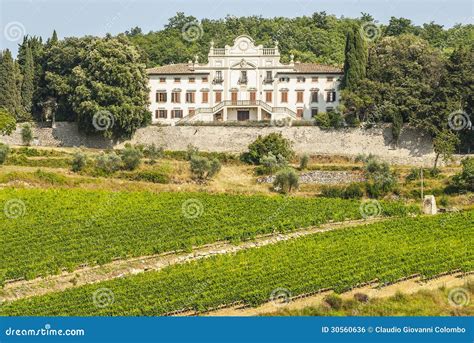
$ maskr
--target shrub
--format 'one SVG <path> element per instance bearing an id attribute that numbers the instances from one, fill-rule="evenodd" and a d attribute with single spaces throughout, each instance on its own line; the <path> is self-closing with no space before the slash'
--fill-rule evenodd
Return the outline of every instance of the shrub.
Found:
<path id="1" fill-rule="evenodd" d="M 365 303 L 369 301 L 369 299 L 368 295 L 367 295 L 363 293 L 355 293 L 354 296 L 354 298 L 356 301 Z"/>
<path id="2" fill-rule="evenodd" d="M 33 140 L 33 133 L 30 125 L 29 124 L 25 124 L 22 126 L 21 133 L 22 141 L 24 145 L 28 146 L 30 145 L 32 140 Z"/>
<path id="3" fill-rule="evenodd" d="M 186 160 L 191 160 L 193 156 L 198 155 L 199 153 L 199 149 L 193 145 L 192 144 L 188 144 L 187 147 L 186 156 Z"/>
<path id="4" fill-rule="evenodd" d="M 196 155 L 191 157 L 190 164 L 190 169 L 193 177 L 200 180 L 204 180 L 209 179 L 216 175 L 221 169 L 221 165 L 218 159 L 214 159 L 210 160 L 208 158 Z"/>
<path id="5" fill-rule="evenodd" d="M 143 150 L 144 155 L 145 157 L 150 159 L 150 161 L 152 164 L 156 162 L 156 159 L 161 158 L 162 158 L 164 154 L 164 150 L 163 147 L 157 147 L 153 142 L 153 144 L 145 146 Z"/>
<path id="6" fill-rule="evenodd" d="M 133 181 L 143 181 L 162 184 L 166 184 L 170 182 L 170 178 L 168 174 L 166 172 L 158 170 L 142 170 L 144 171 L 140 171 L 129 173 L 122 173 L 124 174 L 120 176 L 122 177 Z"/>
<path id="7" fill-rule="evenodd" d="M 417 180 L 421 178 L 421 174 L 420 169 L 416 168 L 412 168 L 410 171 L 410 173 L 405 177 L 406 181 L 412 181 Z"/>
<path id="8" fill-rule="evenodd" d="M 357 183 L 352 183 L 345 187 L 337 186 L 323 186 L 321 190 L 321 194 L 323 197 L 334 198 L 352 199 L 357 198 L 359 199 L 363 197 L 364 193 L 361 185 Z"/>
<path id="9" fill-rule="evenodd" d="M 87 163 L 87 157 L 84 153 L 79 151 L 74 154 L 72 162 L 72 170 L 73 172 L 77 172 L 82 171 L 85 167 Z"/>
<path id="10" fill-rule="evenodd" d="M 122 160 L 116 153 L 112 152 L 110 153 L 106 153 L 108 154 L 103 153 L 97 156 L 95 161 L 96 167 L 97 170 L 101 172 L 106 174 L 110 174 L 120 169 L 122 165 Z"/>
<path id="11" fill-rule="evenodd" d="M 4 163 L 5 162 L 7 158 L 9 153 L 10 153 L 10 149 L 8 145 L 0 143 L 0 165 Z"/>
<path id="12" fill-rule="evenodd" d="M 257 174 L 272 174 L 281 169 L 287 166 L 287 162 L 283 157 L 282 155 L 275 156 L 272 152 L 265 156 L 260 159 L 260 165 L 257 170 Z"/>
<path id="13" fill-rule="evenodd" d="M 271 152 L 275 156 L 281 155 L 287 162 L 294 156 L 294 152 L 292 149 L 292 143 L 287 139 L 283 137 L 281 133 L 275 133 L 275 132 L 263 137 L 260 136 L 252 143 L 248 146 L 248 152 L 242 154 L 241 159 L 248 163 L 259 164 L 261 159 L 265 156 Z"/>
<path id="14" fill-rule="evenodd" d="M 331 127 L 336 128 L 340 128 L 344 126 L 344 119 L 342 115 L 339 111 L 332 111 L 328 113 L 329 117 L 329 122 Z"/>
<path id="15" fill-rule="evenodd" d="M 474 158 L 466 158 L 461 161 L 462 171 L 458 174 L 453 177 L 453 183 L 456 188 L 461 192 L 468 191 L 474 191 Z"/>
<path id="16" fill-rule="evenodd" d="M 16 128 L 16 121 L 13 115 L 12 115 L 4 108 L 0 108 L 0 135 L 10 135 Z"/>
<path id="17" fill-rule="evenodd" d="M 299 177 L 295 170 L 291 168 L 286 168 L 279 171 L 276 175 L 273 185 L 274 189 L 283 193 L 288 193 L 295 189 L 299 187 Z"/>
<path id="18" fill-rule="evenodd" d="M 330 128 L 331 126 L 331 124 L 329 116 L 327 112 L 319 112 L 315 117 L 315 119 L 316 125 L 322 128 Z"/>
<path id="19" fill-rule="evenodd" d="M 332 198 L 343 198 L 344 193 L 344 189 L 343 187 L 331 186 L 323 186 L 321 189 L 321 194 L 323 197 Z"/>
<path id="20" fill-rule="evenodd" d="M 125 147 L 121 154 L 122 164 L 123 162 L 123 167 L 128 170 L 135 170 L 140 164 L 142 156 L 143 158 L 143 154 L 140 150 L 129 145 Z"/>
<path id="21" fill-rule="evenodd" d="M 346 199 L 350 199 L 361 198 L 364 196 L 364 192 L 361 185 L 358 183 L 352 183 L 348 185 L 344 191 L 344 198 Z"/>
<path id="22" fill-rule="evenodd" d="M 391 172 L 390 167 L 388 163 L 379 161 L 375 156 L 369 156 L 369 157 L 365 159 L 365 166 L 364 168 L 366 180 L 366 189 L 368 194 L 373 198 L 378 198 L 384 195 L 393 190 L 396 185 L 396 180 L 395 175 Z"/>
<path id="23" fill-rule="evenodd" d="M 300 170 L 303 170 L 307 168 L 309 161 L 309 155 L 307 154 L 305 154 L 301 156 L 300 161 L 300 167 L 299 165 Z"/>
<path id="24" fill-rule="evenodd" d="M 343 301 L 341 297 L 335 294 L 330 294 L 324 298 L 324 300 L 332 309 L 337 310 L 341 309 L 343 302 Z"/>

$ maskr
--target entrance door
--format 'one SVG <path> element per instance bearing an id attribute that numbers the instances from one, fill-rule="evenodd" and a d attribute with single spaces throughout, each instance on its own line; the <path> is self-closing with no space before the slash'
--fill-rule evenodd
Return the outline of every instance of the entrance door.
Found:
<path id="1" fill-rule="evenodd" d="M 249 120 L 249 111 L 247 110 L 238 110 L 237 113 L 237 117 L 238 121 L 244 121 Z"/>

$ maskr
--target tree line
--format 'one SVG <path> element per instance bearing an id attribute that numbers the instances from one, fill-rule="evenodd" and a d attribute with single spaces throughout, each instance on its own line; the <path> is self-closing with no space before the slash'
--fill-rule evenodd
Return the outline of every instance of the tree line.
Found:
<path id="1" fill-rule="evenodd" d="M 311 15 L 292 18 L 265 18 L 257 16 L 241 17 L 228 16 L 222 19 L 203 19 L 199 21 L 194 17 L 178 13 L 160 30 L 143 33 L 139 26 L 116 36 L 68 38 L 59 40 L 55 31 L 44 43 L 40 37 L 26 36 L 20 45 L 16 60 L 7 49 L 0 54 L 0 105 L 17 121 L 65 120 L 78 122 L 80 130 L 87 132 L 99 132 L 107 137 L 121 138 L 131 136 L 138 127 L 146 125 L 151 122 L 151 114 L 148 110 L 148 96 L 146 67 L 185 62 L 196 57 L 202 62 L 206 62 L 211 40 L 219 47 L 232 43 L 236 36 L 246 34 L 254 38 L 257 44 L 272 46 L 278 41 L 283 62 L 288 62 L 293 54 L 298 61 L 321 63 L 344 67 L 344 76 L 342 80 L 343 103 L 338 111 L 345 124 L 392 122 L 395 144 L 404 123 L 419 127 L 434 137 L 439 151 L 447 151 L 456 147 L 461 151 L 473 150 L 473 130 L 452 130 L 449 126 L 449 115 L 457 110 L 472 117 L 474 25 L 459 25 L 447 29 L 433 22 L 417 26 L 408 19 L 392 17 L 387 25 L 379 25 L 370 14 L 364 13 L 358 18 L 339 18 L 321 11 Z"/>

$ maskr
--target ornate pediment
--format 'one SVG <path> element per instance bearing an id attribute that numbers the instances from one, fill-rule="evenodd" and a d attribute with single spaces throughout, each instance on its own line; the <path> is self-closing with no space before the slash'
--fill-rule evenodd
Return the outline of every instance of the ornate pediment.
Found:
<path id="1" fill-rule="evenodd" d="M 246 35 L 243 35 L 238 37 L 234 40 L 234 44 L 230 49 L 230 53 L 232 54 L 239 55 L 253 55 L 258 54 L 259 48 L 259 46 L 256 46 L 254 40 L 250 37 Z"/>
<path id="2" fill-rule="evenodd" d="M 255 69 L 258 67 L 253 63 L 248 61 L 244 58 L 243 57 L 240 61 L 231 65 L 231 69 Z"/>

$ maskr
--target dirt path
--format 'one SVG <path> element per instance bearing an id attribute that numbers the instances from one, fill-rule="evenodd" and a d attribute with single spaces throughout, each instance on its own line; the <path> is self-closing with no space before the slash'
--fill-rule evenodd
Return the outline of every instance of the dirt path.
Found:
<path id="1" fill-rule="evenodd" d="M 354 289 L 348 292 L 340 294 L 343 299 L 353 299 L 354 293 L 363 293 L 369 296 L 369 298 L 383 298 L 392 296 L 399 292 L 406 294 L 412 294 L 422 290 L 433 290 L 444 286 L 448 288 L 463 286 L 467 281 L 474 282 L 474 275 L 464 275 L 461 273 L 457 273 L 438 277 L 427 281 L 422 281 L 417 277 L 402 281 L 380 288 L 375 284 Z M 203 314 L 205 316 L 255 316 L 265 314 L 273 313 L 283 309 L 291 309 L 289 310 L 301 309 L 311 306 L 316 306 L 322 303 L 324 297 L 333 292 L 327 291 L 310 296 L 293 299 L 286 303 L 279 303 L 269 302 L 255 308 L 243 307 L 240 305 L 221 309 Z M 196 313 L 188 313 L 181 315 L 196 315 Z"/>
<path id="2" fill-rule="evenodd" d="M 226 242 L 219 242 L 195 248 L 191 253 L 180 252 L 171 252 L 162 254 L 115 261 L 101 266 L 85 267 L 74 271 L 31 280 L 19 281 L 8 283 L 0 290 L 0 301 L 8 301 L 62 290 L 87 284 L 99 282 L 152 270 L 159 270 L 168 266 L 209 257 L 215 255 L 225 254 L 267 245 L 313 234 L 347 227 L 358 226 L 381 221 L 388 218 L 375 218 L 368 220 L 355 220 L 336 223 L 330 223 L 315 227 L 306 228 L 283 234 L 279 233 L 263 235 L 258 237 L 254 240 L 241 243 L 237 245 Z"/>

